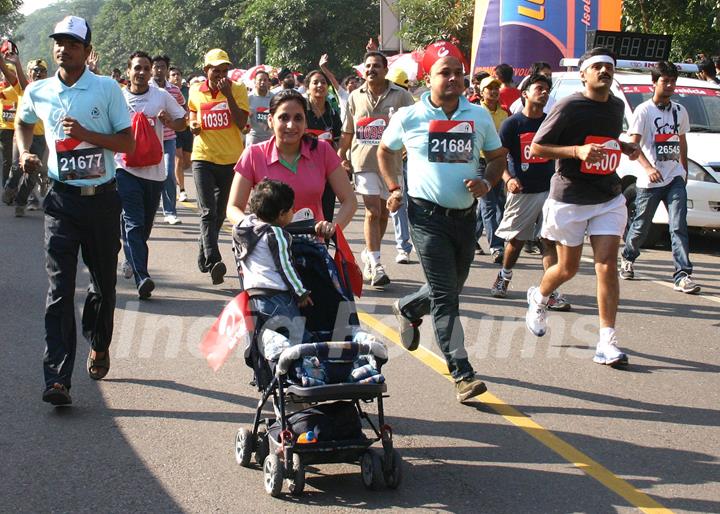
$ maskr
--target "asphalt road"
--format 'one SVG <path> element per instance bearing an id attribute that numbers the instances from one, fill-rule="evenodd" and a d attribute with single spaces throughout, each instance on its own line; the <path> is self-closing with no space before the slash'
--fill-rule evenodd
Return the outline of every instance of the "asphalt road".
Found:
<path id="1" fill-rule="evenodd" d="M 549 334 L 538 340 L 524 326 L 525 290 L 540 279 L 540 258 L 523 254 L 516 270 L 509 299 L 493 300 L 487 293 L 498 269 L 487 256 L 477 257 L 461 301 L 471 362 L 487 382 L 490 392 L 465 406 L 457 404 L 426 320 L 422 328 L 422 348 L 410 354 L 399 347 L 390 305 L 395 298 L 417 288 L 423 280 L 419 264 L 395 265 L 389 236 L 383 250 L 392 284 L 385 292 L 368 290 L 359 303 L 365 325 L 387 339 L 392 359 L 384 369 L 390 393 L 385 409 L 395 433 L 395 443 L 406 462 L 404 483 L 398 490 L 367 491 L 361 484 L 358 465 L 325 465 L 311 468 L 305 496 L 271 499 L 263 490 L 261 470 L 238 468 L 233 455 L 234 434 L 239 426 L 249 426 L 258 395 L 249 384 L 251 373 L 237 353 L 217 374 L 210 370 L 197 350 L 199 341 L 238 286 L 232 277 L 218 287 L 196 269 L 198 218 L 190 203 L 179 208 L 183 224 L 171 227 L 159 220 L 151 240 L 150 270 L 158 286 L 151 300 L 140 303 L 130 281 L 119 278 L 111 372 L 100 384 L 90 380 L 83 369 L 87 346 L 80 340 L 72 391 L 74 406 L 57 410 L 41 402 L 44 300 L 46 291 L 41 212 L 15 220 L 11 207 L 0 207 L 0 292 L 3 326 L 0 342 L 0 372 L 5 399 L 0 416 L 0 453 L 3 471 L 0 487 L 1 512 L 331 512 L 359 510 L 457 512 L 624 512 L 665 508 L 680 512 L 720 512 L 720 286 L 718 238 L 694 238 L 692 256 L 703 295 L 687 296 L 668 288 L 672 264 L 667 249 L 646 251 L 635 266 L 642 279 L 623 283 L 617 333 L 632 362 L 627 372 L 592 364 L 597 324 L 592 264 L 584 261 L 580 274 L 562 290 L 574 304 L 572 313 L 552 313 Z M 358 255 L 361 248 L 361 217 L 357 215 L 347 234 Z M 88 274 L 80 264 L 76 302 L 81 310 Z M 228 236 L 223 234 L 222 252 L 227 263 L 233 262 Z"/>

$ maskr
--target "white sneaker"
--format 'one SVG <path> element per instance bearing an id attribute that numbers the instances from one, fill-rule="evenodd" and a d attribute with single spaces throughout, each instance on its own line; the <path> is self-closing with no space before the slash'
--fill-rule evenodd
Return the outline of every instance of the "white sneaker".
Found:
<path id="1" fill-rule="evenodd" d="M 398 250 L 395 260 L 396 263 L 401 264 L 410 264 L 409 253 L 404 251 L 405 250 Z"/>
<path id="2" fill-rule="evenodd" d="M 538 287 L 530 287 L 527 292 L 527 296 L 528 308 L 526 314 L 526 324 L 529 330 L 535 335 L 539 337 L 544 336 L 547 330 L 546 313 L 547 305 L 535 302 L 535 293 Z"/>
<path id="3" fill-rule="evenodd" d="M 674 290 L 689 294 L 694 294 L 700 292 L 701 287 L 695 283 L 690 275 L 684 274 L 674 283 Z"/>
<path id="4" fill-rule="evenodd" d="M 175 215 L 168 215 L 164 217 L 164 221 L 171 225 L 175 225 L 180 224 L 183 222 Z"/>
<path id="5" fill-rule="evenodd" d="M 124 278 L 127 279 L 131 279 L 133 276 L 133 270 L 129 262 L 127 261 L 123 261 L 122 263 L 121 270 Z"/>
<path id="6" fill-rule="evenodd" d="M 372 267 L 368 253 L 366 248 L 361 253 L 361 260 L 363 264 L 363 277 L 365 280 L 372 281 Z"/>
<path id="7" fill-rule="evenodd" d="M 618 366 L 628 366 L 628 359 L 627 355 L 619 350 L 617 346 L 617 340 L 614 336 L 609 342 L 598 342 L 595 355 L 592 360 L 596 363 L 606 365 L 613 367 Z"/>
<path id="8" fill-rule="evenodd" d="M 187 193 L 183 190 L 184 191 L 180 191 L 178 199 L 180 202 L 184 202 L 188 201 L 188 197 Z"/>
<path id="9" fill-rule="evenodd" d="M 390 280 L 386 273 L 382 264 L 378 263 L 372 270 L 371 285 L 374 287 L 381 288 L 386 285 L 390 284 Z"/>

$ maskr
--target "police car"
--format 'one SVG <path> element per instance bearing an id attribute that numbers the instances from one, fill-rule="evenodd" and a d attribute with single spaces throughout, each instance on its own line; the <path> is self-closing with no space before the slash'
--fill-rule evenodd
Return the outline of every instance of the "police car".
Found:
<path id="1" fill-rule="evenodd" d="M 683 105 L 689 113 L 691 131 L 687 135 L 688 148 L 687 223 L 692 230 L 709 231 L 720 229 L 720 86 L 702 80 L 679 77 L 672 100 Z M 649 69 L 654 63 L 650 62 L 631 62 L 619 60 L 612 87 L 612 93 L 623 101 L 625 106 L 624 130 L 628 129 L 633 110 L 641 103 L 652 97 L 653 89 Z M 638 161 L 630 161 L 624 154 L 617 171 L 621 179 L 630 214 L 634 213 L 635 183 L 638 176 L 646 173 Z M 556 100 L 584 89 L 577 71 L 553 73 L 553 87 L 550 96 Z M 667 234 L 668 215 L 665 207 L 661 202 L 653 219 L 654 224 L 645 245 L 652 246 Z M 695 65 L 677 64 L 681 72 L 693 72 L 698 70 Z M 578 59 L 562 59 L 561 66 L 576 67 Z"/>

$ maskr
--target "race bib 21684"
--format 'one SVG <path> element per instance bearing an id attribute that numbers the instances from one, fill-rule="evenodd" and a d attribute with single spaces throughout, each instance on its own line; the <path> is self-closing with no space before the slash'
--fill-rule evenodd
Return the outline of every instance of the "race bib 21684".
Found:
<path id="1" fill-rule="evenodd" d="M 471 162 L 473 158 L 474 130 L 474 122 L 470 120 L 468 121 L 456 120 L 431 120 L 429 124 L 428 147 L 428 161 L 433 162 L 458 163 L 466 163 Z"/>

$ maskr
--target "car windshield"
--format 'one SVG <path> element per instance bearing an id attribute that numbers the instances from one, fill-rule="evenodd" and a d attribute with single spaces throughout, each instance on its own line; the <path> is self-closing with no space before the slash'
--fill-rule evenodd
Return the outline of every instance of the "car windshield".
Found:
<path id="1" fill-rule="evenodd" d="M 687 109 L 690 121 L 691 132 L 707 132 L 720 133 L 720 90 L 709 88 L 676 86 L 672 100 L 681 104 Z M 621 88 L 628 102 L 633 110 L 641 103 L 652 97 L 652 85 L 623 85 Z"/>

